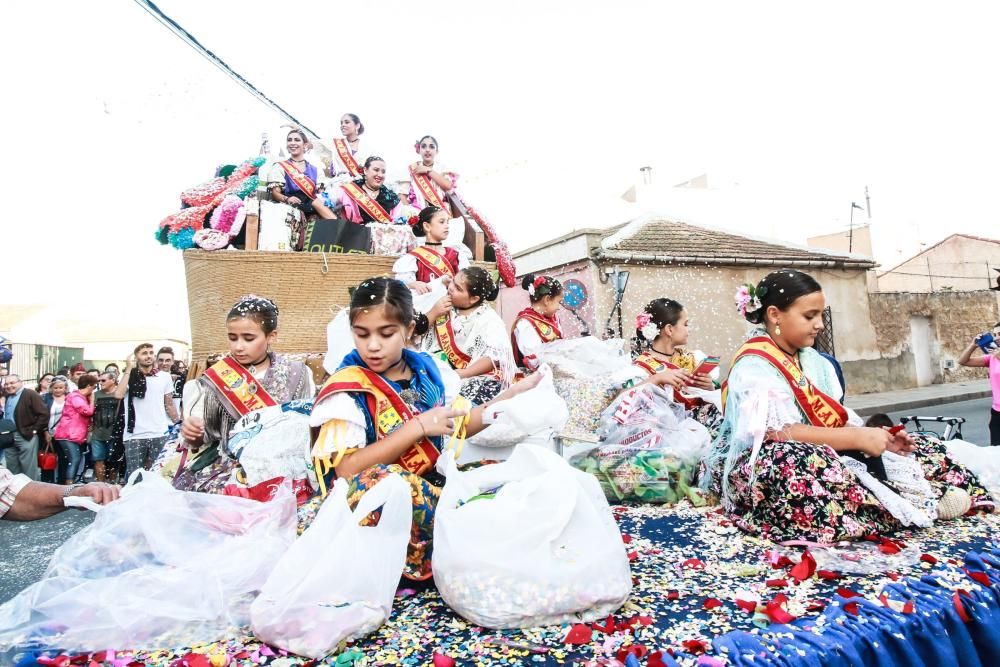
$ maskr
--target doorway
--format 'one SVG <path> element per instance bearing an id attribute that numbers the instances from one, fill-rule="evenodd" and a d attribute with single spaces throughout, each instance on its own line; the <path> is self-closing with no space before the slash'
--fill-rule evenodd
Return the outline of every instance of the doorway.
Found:
<path id="1" fill-rule="evenodd" d="M 915 371 L 917 386 L 927 386 L 933 384 L 936 374 L 934 360 L 934 340 L 930 318 L 922 316 L 911 316 L 910 320 L 911 340 L 911 350 L 914 359 Z"/>

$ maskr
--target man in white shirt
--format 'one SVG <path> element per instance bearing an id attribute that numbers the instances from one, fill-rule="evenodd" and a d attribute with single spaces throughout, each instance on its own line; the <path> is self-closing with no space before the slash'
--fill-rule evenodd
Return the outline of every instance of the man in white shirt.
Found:
<path id="1" fill-rule="evenodd" d="M 122 399 L 126 424 L 123 439 L 126 457 L 127 475 L 140 468 L 149 469 L 159 454 L 166 440 L 166 433 L 171 424 L 180 420 L 172 400 L 173 384 L 170 374 L 157 371 L 153 345 L 146 343 L 137 346 L 126 367 L 115 393 L 117 397 Z"/>

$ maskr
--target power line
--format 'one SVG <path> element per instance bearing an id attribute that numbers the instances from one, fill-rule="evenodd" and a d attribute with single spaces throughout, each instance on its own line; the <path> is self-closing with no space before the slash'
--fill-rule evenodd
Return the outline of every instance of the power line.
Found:
<path id="1" fill-rule="evenodd" d="M 134 0 L 137 4 L 187 44 L 233 79 L 259 100 L 277 111 L 286 118 L 318 140 L 320 136 L 235 71 L 223 60 L 204 46 L 191 34 L 174 20 L 162 12 L 154 3 L 147 0 Z"/>

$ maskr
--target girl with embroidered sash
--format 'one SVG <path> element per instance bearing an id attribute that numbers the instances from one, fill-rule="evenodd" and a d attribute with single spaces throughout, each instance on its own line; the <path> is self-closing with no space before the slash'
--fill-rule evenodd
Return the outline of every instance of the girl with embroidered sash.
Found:
<path id="1" fill-rule="evenodd" d="M 433 136 L 425 135 L 413 146 L 421 159 L 409 165 L 410 183 L 409 203 L 419 209 L 432 205 L 450 212 L 450 206 L 446 195 L 453 190 L 457 179 L 457 175 L 440 167 L 435 164 L 438 151 L 438 142 Z"/>
<path id="2" fill-rule="evenodd" d="M 337 477 L 349 479 L 349 502 L 354 506 L 366 491 L 389 473 L 397 472 L 413 486 L 413 525 L 404 576 L 420 581 L 430 578 L 434 512 L 443 480 L 433 469 L 442 445 L 442 437 L 453 433 L 455 419 L 468 413 L 467 432 L 471 435 L 482 429 L 482 408 L 450 408 L 455 396 L 448 395 L 437 366 L 429 355 L 405 349 L 413 335 L 427 333 L 427 318 L 414 312 L 411 292 L 401 282 L 380 276 L 360 283 L 351 300 L 350 319 L 356 349 L 347 355 L 317 396 L 310 424 L 321 429 L 313 449 L 314 457 L 333 468 Z M 526 380 L 497 398 L 507 399 L 537 384 Z"/>
<path id="3" fill-rule="evenodd" d="M 457 273 L 470 265 L 471 251 L 463 244 L 445 247 L 444 243 L 448 240 L 450 220 L 446 211 L 436 206 L 427 206 L 409 221 L 415 237 L 425 239 L 423 243 L 401 257 L 394 263 L 393 270 L 396 279 L 401 281 L 418 294 L 427 294 L 430 290 L 429 282 L 442 277 L 453 278 Z"/>
<path id="4" fill-rule="evenodd" d="M 530 305 L 518 313 L 513 324 L 511 336 L 514 358 L 518 366 L 529 372 L 536 370 L 538 366 L 537 355 L 544 344 L 563 338 L 556 315 L 562 304 L 563 289 L 561 283 L 552 277 L 529 274 L 522 279 L 522 288 L 528 292 Z"/>
<path id="5" fill-rule="evenodd" d="M 512 384 L 516 371 L 510 339 L 503 321 L 491 304 L 498 297 L 499 287 L 487 271 L 479 267 L 471 267 L 461 270 L 448 286 L 448 295 L 443 298 L 427 313 L 432 330 L 421 339 L 421 349 L 431 354 L 443 356 L 462 380 L 460 394 L 475 405 L 483 404 L 493 399 Z"/>
<path id="6" fill-rule="evenodd" d="M 699 350 L 688 351 L 685 347 L 688 343 L 690 319 L 682 304 L 672 299 L 660 298 L 649 302 L 636 318 L 636 354 L 633 359 L 633 364 L 642 371 L 651 376 L 669 371 L 676 372 L 668 375 L 671 380 L 679 373 L 684 384 L 675 387 L 675 399 L 692 412 L 691 416 L 707 428 L 714 439 L 722 418 L 717 390 L 718 366 L 709 374 L 694 373 L 707 356 Z M 658 384 L 673 384 L 669 380 Z"/>
<path id="7" fill-rule="evenodd" d="M 705 486 L 721 493 L 724 507 L 740 528 L 776 541 L 802 539 L 827 543 L 885 533 L 906 526 L 928 527 L 934 519 L 950 519 L 973 507 L 992 511 L 994 502 L 973 474 L 950 458 L 941 442 L 927 437 L 862 426 L 862 420 L 839 402 L 840 388 L 834 369 L 812 346 L 823 325 L 822 316 L 826 303 L 821 287 L 813 278 L 796 270 L 783 269 L 767 276 L 758 284 L 741 287 L 737 294 L 738 308 L 751 323 L 761 325 L 737 353 L 723 390 L 724 420 L 713 450 L 706 462 Z M 858 458 L 881 457 L 887 478 L 880 482 Z"/>
<path id="8" fill-rule="evenodd" d="M 340 121 L 340 129 L 343 136 L 332 140 L 332 155 L 330 164 L 326 171 L 328 176 L 334 179 L 334 183 L 340 183 L 352 180 L 363 176 L 363 170 L 362 165 L 365 158 L 372 153 L 370 143 L 367 139 L 363 142 L 365 147 L 363 150 L 361 136 L 366 131 L 357 114 L 348 113 L 343 115 Z"/>
<path id="9" fill-rule="evenodd" d="M 317 215 L 322 218 L 333 219 L 335 215 L 321 198 L 318 189 L 318 168 L 307 161 L 304 156 L 309 144 L 303 132 L 294 128 L 287 135 L 286 144 L 290 157 L 286 160 L 274 163 L 268 175 L 268 190 L 273 200 L 298 208 L 306 215 Z"/>
<path id="10" fill-rule="evenodd" d="M 312 397 L 315 391 L 311 372 L 302 362 L 288 360 L 270 351 L 271 345 L 277 340 L 278 308 L 271 300 L 249 294 L 240 299 L 229 312 L 226 322 L 230 353 L 207 369 L 202 377 L 185 385 L 183 402 L 185 414 L 181 429 L 181 439 L 174 450 L 162 458 L 161 474 L 172 479 L 175 487 L 183 490 L 223 493 L 226 486 L 235 480 L 239 482 L 242 471 L 238 462 L 229 452 L 227 445 L 234 425 L 242 416 L 263 408 Z"/>
<path id="11" fill-rule="evenodd" d="M 342 216 L 348 220 L 360 224 L 375 222 L 394 225 L 402 210 L 399 196 L 385 185 L 386 163 L 380 156 L 369 156 L 363 164 L 363 176 L 342 184 L 339 188 L 335 188 L 325 197 L 334 211 L 342 211 Z"/>

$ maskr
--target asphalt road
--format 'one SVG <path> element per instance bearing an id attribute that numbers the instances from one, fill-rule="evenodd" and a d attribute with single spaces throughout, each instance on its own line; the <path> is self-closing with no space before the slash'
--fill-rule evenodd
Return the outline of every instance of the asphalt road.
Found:
<path id="1" fill-rule="evenodd" d="M 24 588 L 42 577 L 52 554 L 63 542 L 92 521 L 92 513 L 72 510 L 44 520 L 30 523 L 0 521 L 0 602 L 7 601 Z M 931 416 L 965 417 L 968 421 L 963 426 L 964 439 L 979 444 L 988 444 L 988 426 L 990 399 L 980 399 L 889 414 L 897 423 L 899 417 L 912 415 Z"/>

